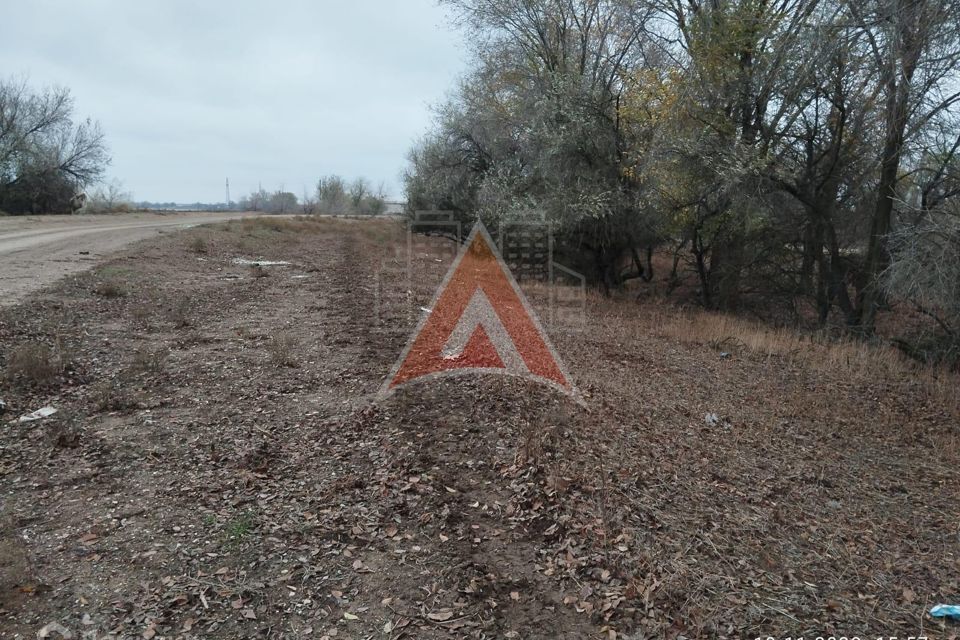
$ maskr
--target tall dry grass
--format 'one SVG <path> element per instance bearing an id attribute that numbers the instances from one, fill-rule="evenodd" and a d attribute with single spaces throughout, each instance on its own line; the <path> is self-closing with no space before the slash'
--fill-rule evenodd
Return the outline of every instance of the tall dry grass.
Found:
<path id="1" fill-rule="evenodd" d="M 881 383 L 902 388 L 909 387 L 924 394 L 953 413 L 960 415 L 960 375 L 943 368 L 926 365 L 908 357 L 895 347 L 879 341 L 864 341 L 852 337 L 841 338 L 822 332 L 804 332 L 789 328 L 779 328 L 727 314 L 697 310 L 681 310 L 658 304 L 632 316 L 653 335 L 687 344 L 705 345 L 719 352 L 750 355 L 756 357 L 784 357 L 810 370 L 838 376 L 862 384 Z M 604 313 L 624 303 L 605 303 L 598 296 L 586 305 L 595 313 Z"/>

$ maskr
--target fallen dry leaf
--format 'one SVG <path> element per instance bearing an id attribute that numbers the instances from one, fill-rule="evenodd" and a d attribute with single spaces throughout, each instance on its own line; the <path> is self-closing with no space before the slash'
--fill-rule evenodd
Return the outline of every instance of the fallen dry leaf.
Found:
<path id="1" fill-rule="evenodd" d="M 427 616 L 430 620 L 441 622 L 449 620 L 453 617 L 454 613 L 452 610 L 446 609 L 428 613 Z"/>

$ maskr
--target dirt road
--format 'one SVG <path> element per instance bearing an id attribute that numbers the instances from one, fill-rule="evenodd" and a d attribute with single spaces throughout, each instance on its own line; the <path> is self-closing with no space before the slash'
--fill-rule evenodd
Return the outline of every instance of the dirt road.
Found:
<path id="1" fill-rule="evenodd" d="M 248 212 L 199 212 L 171 213 L 138 213 L 121 215 L 36 216 L 0 217 L 0 305 L 9 305 L 20 301 L 30 293 L 68 274 L 84 270 L 92 266 L 105 255 L 116 251 L 128 244 L 179 228 L 255 215 Z"/>

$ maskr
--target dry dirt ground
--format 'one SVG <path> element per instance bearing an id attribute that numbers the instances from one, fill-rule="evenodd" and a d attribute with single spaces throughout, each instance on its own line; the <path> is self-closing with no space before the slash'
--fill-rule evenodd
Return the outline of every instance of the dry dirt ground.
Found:
<path id="1" fill-rule="evenodd" d="M 375 274 L 405 246 L 398 222 L 246 220 L 154 238 L 0 313 L 0 360 L 7 411 L 0 423 L 0 636 L 30 638 L 54 621 L 78 638 L 752 638 L 758 636 L 956 637 L 960 626 L 924 616 L 933 603 L 960 601 L 960 466 L 956 379 L 915 371 L 888 355 L 858 347 L 836 347 L 660 305 L 590 298 L 586 332 L 555 330 L 553 341 L 586 398 L 586 409 L 545 387 L 493 375 L 413 385 L 380 403 L 373 398 L 415 323 L 379 285 Z M 423 276 L 408 295 L 415 306 L 429 303 L 434 280 Z M 23 425 L 8 421 L 47 404 L 60 413 Z M 285 260 L 291 264 L 257 268 L 236 264 L 234 258 Z M 419 267 L 442 265 L 428 251 L 417 255 Z"/>
<path id="2" fill-rule="evenodd" d="M 155 212 L 117 215 L 29 216 L 0 217 L 0 305 L 14 304 L 31 292 L 51 283 L 68 274 L 86 270 L 106 255 L 130 243 L 178 228 L 245 217 L 253 214 L 246 212 L 213 213 L 209 212 Z"/>

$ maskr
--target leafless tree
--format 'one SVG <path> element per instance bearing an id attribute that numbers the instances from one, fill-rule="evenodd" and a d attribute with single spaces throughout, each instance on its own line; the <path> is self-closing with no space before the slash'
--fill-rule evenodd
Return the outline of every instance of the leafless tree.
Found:
<path id="1" fill-rule="evenodd" d="M 850 0 L 848 5 L 857 27 L 865 34 L 875 61 L 878 85 L 881 91 L 883 141 L 879 156 L 878 196 L 872 218 L 866 257 L 865 277 L 869 280 L 860 294 L 856 320 L 863 332 L 872 333 L 881 297 L 879 275 L 890 263 L 885 239 L 891 231 L 894 207 L 899 198 L 898 185 L 906 146 L 917 133 L 939 114 L 952 108 L 960 98 L 955 82 L 960 64 L 960 4 L 955 0 Z"/>
<path id="2" fill-rule="evenodd" d="M 127 212 L 132 209 L 132 194 L 124 188 L 122 183 L 115 179 L 107 182 L 94 189 L 89 195 L 86 202 L 85 211 L 89 213 L 114 213 Z"/>
<path id="3" fill-rule="evenodd" d="M 104 136 L 98 124 L 88 119 L 73 123 L 73 101 L 67 88 L 54 88 L 34 93 L 23 80 L 1 80 L 0 85 L 0 207 L 16 213 L 70 212 L 70 200 L 76 192 L 100 179 L 109 161 Z"/>
<path id="4" fill-rule="evenodd" d="M 903 225 L 888 236 L 891 261 L 880 279 L 886 294 L 908 302 L 918 311 L 934 321 L 934 331 L 924 333 L 908 341 L 901 338 L 901 344 L 925 359 L 948 362 L 955 367 L 960 361 L 960 203 L 952 199 L 947 205 L 924 213 L 920 219 Z"/>
<path id="5" fill-rule="evenodd" d="M 354 180 L 351 184 L 349 190 L 349 196 L 351 207 L 355 210 L 359 210 L 362 202 L 368 196 L 369 190 L 369 186 L 366 180 L 362 177 Z"/>

